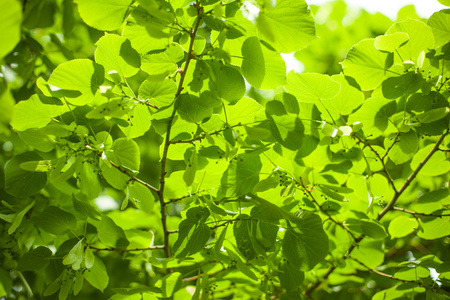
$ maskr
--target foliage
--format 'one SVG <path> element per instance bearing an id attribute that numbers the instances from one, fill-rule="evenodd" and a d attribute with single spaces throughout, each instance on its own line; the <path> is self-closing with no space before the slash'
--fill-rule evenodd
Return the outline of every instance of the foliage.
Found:
<path id="1" fill-rule="evenodd" d="M 424 22 L 409 8 L 404 9 L 394 25 L 384 16 L 364 14 L 347 27 L 339 25 L 346 11 L 341 1 L 328 6 L 329 15 L 313 7 L 321 23 L 317 27 L 312 14 L 304 0 L 252 1 L 228 0 L 77 0 L 11 0 L 11 5 L 0 4 L 3 19 L 0 28 L 2 66 L 0 88 L 2 155 L 2 176 L 0 297 L 59 299 L 300 299 L 309 298 L 396 299 L 410 297 L 441 299 L 449 296 L 450 173 L 449 102 L 450 52 L 449 41 L 449 9 L 437 12 Z M 292 52 L 305 63 L 307 73 L 288 72 L 280 54 Z M 342 61 L 340 57 L 343 48 L 350 48 Z M 329 64 L 319 60 L 327 55 Z"/>

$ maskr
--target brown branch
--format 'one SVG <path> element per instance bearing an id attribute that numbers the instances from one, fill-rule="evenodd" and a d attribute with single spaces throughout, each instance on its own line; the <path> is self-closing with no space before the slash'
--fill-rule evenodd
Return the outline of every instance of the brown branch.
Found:
<path id="1" fill-rule="evenodd" d="M 304 184 L 302 179 L 300 177 L 300 183 L 303 188 L 303 189 L 310 197 L 313 203 L 317 205 L 322 213 L 324 213 L 328 218 L 331 221 L 343 229 L 351 236 L 354 241 L 356 241 L 357 238 L 354 235 L 343 223 L 336 221 L 338 220 L 333 219 L 331 215 L 322 207 L 314 197 L 308 188 L 306 188 Z"/>
<path id="2" fill-rule="evenodd" d="M 161 162 L 160 184 L 160 188 L 158 192 L 159 200 L 160 201 L 161 219 L 164 235 L 164 248 L 166 257 L 170 257 L 169 234 L 169 230 L 167 226 L 166 203 L 164 200 L 165 183 L 166 169 L 166 164 L 170 142 L 170 136 L 172 127 L 172 123 L 175 116 L 176 111 L 174 107 L 174 109 L 169 120 L 164 146 Z M 177 91 L 174 97 L 175 101 L 181 93 L 183 89 L 183 85 L 186 74 L 191 60 L 195 58 L 195 54 L 193 51 L 194 42 L 201 20 L 203 9 L 197 2 L 196 9 L 197 7 L 197 18 L 195 26 L 193 30 L 191 30 L 190 37 L 190 41 L 189 48 L 185 65 L 184 69 L 181 73 Z M 170 272 L 170 268 L 168 271 Z"/>
<path id="3" fill-rule="evenodd" d="M 396 207 L 391 208 L 394 210 L 395 210 L 410 214 L 416 217 L 443 217 L 450 216 L 450 214 L 429 214 L 417 212 L 409 210 L 402 208 Z"/>
<path id="4" fill-rule="evenodd" d="M 317 289 L 320 285 L 328 279 L 328 278 L 334 271 L 337 267 L 336 265 L 331 265 L 324 276 L 322 276 L 321 280 L 317 280 L 313 285 L 309 286 L 305 293 L 305 296 L 310 299 L 311 299 L 311 295 L 313 291 Z M 356 239 L 354 243 L 350 246 L 347 252 L 343 257 L 343 261 L 350 257 L 350 255 L 360 242 L 364 239 L 365 235 L 362 235 Z"/>
<path id="5" fill-rule="evenodd" d="M 353 260 L 362 266 L 367 269 L 371 272 L 380 276 L 386 277 L 387 278 L 405 283 L 412 283 L 417 284 L 417 285 L 422 287 L 424 286 L 422 282 L 421 281 L 411 280 L 407 280 L 401 279 L 392 275 L 379 271 L 368 266 L 362 262 L 355 258 L 351 257 L 352 261 Z"/>
<path id="6" fill-rule="evenodd" d="M 123 253 L 126 252 L 144 251 L 153 250 L 163 249 L 166 247 L 163 245 L 158 245 L 154 246 L 150 246 L 146 248 L 142 248 L 124 249 L 116 248 L 112 247 L 106 248 L 100 248 L 92 246 L 89 246 L 89 249 L 90 248 L 97 251 L 114 251 Z"/>
<path id="7" fill-rule="evenodd" d="M 389 146 L 385 153 L 382 157 L 381 159 L 384 161 L 384 157 L 385 159 L 389 153 L 394 146 L 398 141 L 398 137 L 400 136 L 400 132 L 397 132 L 395 138 L 394 137 L 394 142 Z"/>
<path id="8" fill-rule="evenodd" d="M 397 190 L 395 186 L 394 181 L 391 176 L 387 169 L 386 165 L 384 162 L 384 158 L 386 157 L 386 153 L 382 158 L 379 154 L 371 145 L 371 144 L 367 142 L 362 140 L 361 138 L 356 135 L 354 135 L 357 139 L 371 150 L 376 156 L 382 165 L 383 169 L 383 172 L 386 176 L 388 180 L 390 185 L 396 194 L 397 192 Z M 394 141 L 393 146 L 395 143 Z"/>
<path id="9" fill-rule="evenodd" d="M 200 141 L 200 142 L 205 138 L 206 138 L 207 133 L 204 132 L 199 136 L 188 140 L 185 140 L 171 141 L 168 143 L 173 144 L 188 143 L 192 143 L 196 141 Z M 222 132 L 229 128 L 232 128 L 241 126 L 245 126 L 247 124 L 242 124 L 239 122 L 238 124 L 230 126 L 226 126 L 225 128 L 218 130 L 213 131 L 215 132 L 208 133 L 210 135 L 217 135 Z M 253 124 L 258 122 L 251 122 L 253 123 L 247 123 L 249 124 Z"/>
<path id="10" fill-rule="evenodd" d="M 139 183 L 156 192 L 159 192 L 159 190 L 148 183 L 136 177 L 128 172 L 127 170 L 116 164 L 110 160 L 107 161 L 115 168 L 132 179 L 134 181 Z"/>
<path id="11" fill-rule="evenodd" d="M 448 134 L 449 130 L 448 128 L 447 130 L 439 139 L 431 150 L 424 159 L 424 160 L 419 163 L 419 165 L 414 171 L 406 180 L 402 186 L 394 195 L 392 199 L 388 204 L 378 215 L 376 219 L 379 220 L 388 212 L 393 209 L 394 206 L 396 202 L 402 193 L 408 188 L 411 183 L 415 178 L 423 167 L 433 155 L 434 153 L 438 151 L 440 145 L 443 141 L 445 137 Z"/>
<path id="12" fill-rule="evenodd" d="M 414 171 L 405 181 L 401 188 L 397 191 L 395 193 L 392 199 L 388 204 L 377 216 L 376 220 L 381 220 L 386 214 L 388 212 L 394 209 L 394 205 L 398 199 L 407 188 L 410 184 L 415 178 L 426 163 L 439 148 L 445 137 L 449 133 L 448 129 L 439 139 L 436 143 L 433 148 L 428 154 L 425 158 Z M 327 280 L 329 276 L 333 273 L 337 266 L 331 266 L 325 274 L 321 279 L 316 281 L 313 285 L 309 286 L 305 293 L 306 298 L 311 298 L 311 294 L 325 281 Z M 344 260 L 348 258 L 357 245 L 365 238 L 365 235 L 362 235 L 356 239 L 354 244 L 350 246 L 347 252 L 343 257 Z"/>

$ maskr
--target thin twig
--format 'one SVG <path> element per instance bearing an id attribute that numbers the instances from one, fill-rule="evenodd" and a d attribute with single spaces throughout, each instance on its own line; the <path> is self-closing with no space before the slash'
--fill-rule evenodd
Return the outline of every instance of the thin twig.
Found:
<path id="1" fill-rule="evenodd" d="M 170 136 L 172 127 L 172 123 L 175 116 L 176 110 L 174 109 L 169 120 L 164 145 L 164 147 L 161 159 L 160 187 L 158 192 L 160 204 L 161 215 L 161 219 L 164 235 L 164 248 L 166 257 L 170 257 L 169 234 L 169 230 L 167 226 L 166 203 L 164 200 L 165 183 L 166 169 L 166 164 L 170 142 Z M 190 41 L 188 53 L 184 69 L 181 73 L 179 82 L 176 94 L 175 93 L 174 99 L 177 99 L 181 93 L 183 89 L 183 85 L 186 74 L 191 60 L 196 57 L 193 51 L 194 41 L 201 21 L 202 13 L 202 9 L 197 0 L 197 18 L 196 23 L 194 28 L 190 34 Z M 171 272 L 170 268 L 168 271 Z"/>
<path id="2" fill-rule="evenodd" d="M 418 174 L 419 172 L 432 156 L 435 152 L 439 150 L 439 146 L 443 141 L 445 137 L 449 132 L 448 129 L 439 139 L 436 143 L 433 148 L 428 154 L 425 158 L 414 171 L 405 181 L 401 188 L 395 193 L 392 199 L 388 204 L 377 216 L 376 220 L 381 220 L 386 214 L 388 212 L 394 209 L 394 205 L 398 199 Z M 329 275 L 330 276 L 338 266 L 331 266 L 320 280 L 318 280 L 313 284 L 305 291 L 305 295 L 307 298 L 311 298 L 311 294 L 324 282 L 328 279 Z M 354 244 L 350 246 L 347 252 L 343 257 L 344 260 L 348 258 L 357 245 L 365 238 L 365 235 L 362 235 L 356 239 Z"/>
<path id="3" fill-rule="evenodd" d="M 434 153 L 438 151 L 440 145 L 443 141 L 445 137 L 448 134 L 449 130 L 448 128 L 447 131 L 442 135 L 441 136 L 434 146 L 424 159 L 424 160 L 420 162 L 418 166 L 411 175 L 407 178 L 402 186 L 394 195 L 392 199 L 388 204 L 378 215 L 376 219 L 379 220 L 389 211 L 392 210 L 396 202 L 402 193 L 408 188 L 411 183 L 415 178 L 423 167 L 433 155 Z"/>
<path id="4" fill-rule="evenodd" d="M 159 190 L 148 183 L 136 177 L 128 172 L 127 170 L 116 164 L 110 160 L 107 161 L 115 168 L 132 179 L 134 181 L 139 183 L 156 192 L 159 192 Z"/>
<path id="5" fill-rule="evenodd" d="M 154 250 L 163 249 L 166 247 L 163 245 L 158 245 L 154 246 L 150 246 L 146 248 L 142 248 L 124 249 L 116 248 L 112 247 L 106 248 L 101 248 L 90 246 L 88 247 L 90 248 L 97 251 L 109 251 L 122 252 L 120 253 L 127 252 L 143 251 Z"/>
<path id="6" fill-rule="evenodd" d="M 381 159 L 384 161 L 384 160 L 387 156 L 391 150 L 398 141 L 398 136 L 399 138 L 400 134 L 398 131 L 394 139 L 394 141 L 388 148 L 385 153 L 382 157 Z"/>
<path id="7" fill-rule="evenodd" d="M 450 214 L 429 214 L 417 212 L 409 210 L 402 208 L 397 207 L 393 207 L 393 210 L 395 210 L 410 214 L 416 217 L 443 217 L 450 216 Z"/>
<path id="8" fill-rule="evenodd" d="M 303 188 L 303 189 L 310 197 L 312 202 L 318 206 L 321 212 L 325 214 L 328 218 L 330 220 L 334 223 L 339 226 L 343 229 L 351 236 L 354 241 L 357 239 L 351 231 L 342 223 L 337 221 L 338 220 L 333 219 L 331 215 L 322 207 L 315 198 L 310 191 L 304 184 L 302 179 L 300 177 L 300 183 Z"/>
<path id="9" fill-rule="evenodd" d="M 391 176 L 387 169 L 385 162 L 384 164 L 384 159 L 386 155 L 382 157 L 379 154 L 371 145 L 371 144 L 361 139 L 361 138 L 356 135 L 354 135 L 357 139 L 371 150 L 376 156 L 382 165 L 383 169 L 383 172 L 386 176 L 388 180 L 390 185 L 396 194 L 397 192 L 397 190 L 395 186 L 394 181 Z"/>
<path id="10" fill-rule="evenodd" d="M 413 283 L 417 285 L 422 287 L 424 286 L 422 282 L 417 280 L 407 280 L 401 279 L 392 275 L 379 271 L 368 266 L 362 262 L 355 258 L 351 257 L 352 261 L 353 260 L 362 266 L 367 269 L 371 272 L 380 276 L 382 276 L 393 280 L 400 281 L 404 283 Z"/>

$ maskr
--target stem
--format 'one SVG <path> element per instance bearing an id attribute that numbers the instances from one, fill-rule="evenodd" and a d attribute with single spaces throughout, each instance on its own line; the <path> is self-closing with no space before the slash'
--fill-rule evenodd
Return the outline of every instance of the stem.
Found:
<path id="1" fill-rule="evenodd" d="M 424 160 L 419 163 L 419 165 L 414 171 L 406 180 L 402 186 L 394 195 L 392 199 L 388 204 L 378 215 L 376 219 L 379 220 L 388 212 L 393 209 L 396 202 L 401 195 L 408 187 L 418 174 L 423 167 L 425 165 L 435 152 L 437 152 L 439 149 L 440 144 L 442 143 L 445 137 L 448 134 L 449 130 L 448 128 L 447 131 L 442 135 L 428 154 L 424 159 Z"/>
<path id="2" fill-rule="evenodd" d="M 409 177 L 405 181 L 401 188 L 396 191 L 392 199 L 388 204 L 377 216 L 376 220 L 381 220 L 385 216 L 388 211 L 394 210 L 394 206 L 396 202 L 402 194 L 407 188 L 410 184 L 415 178 L 423 167 L 425 165 L 435 152 L 439 151 L 439 146 L 443 141 L 445 137 L 449 132 L 449 128 L 443 135 L 442 135 L 428 154 L 424 159 Z M 312 285 L 306 290 L 305 295 L 307 298 L 311 298 L 311 293 L 315 290 L 333 273 L 337 266 L 331 266 L 326 273 L 321 279 L 316 281 L 316 283 Z M 351 253 L 360 242 L 364 239 L 365 235 L 362 235 L 356 239 L 354 244 L 351 245 L 346 253 L 343 258 L 344 260 L 348 258 Z M 371 149 L 370 145 L 368 145 Z"/>
<path id="3" fill-rule="evenodd" d="M 108 160 L 109 163 L 118 170 L 124 174 L 130 177 L 132 180 L 137 182 L 156 192 L 159 192 L 159 190 L 148 183 L 138 178 L 131 174 L 126 170 L 120 166 L 119 166 L 110 160 Z"/>
<path id="4" fill-rule="evenodd" d="M 165 183 L 166 169 L 166 164 L 170 142 L 170 135 L 172 127 L 173 120 L 175 116 L 176 110 L 174 109 L 169 121 L 166 136 L 164 143 L 164 147 L 161 160 L 160 188 L 158 192 L 161 209 L 161 220 L 164 233 L 164 249 L 166 257 L 170 257 L 170 253 L 169 238 L 170 232 L 167 226 L 167 217 L 165 208 L 167 204 L 164 200 Z M 202 7 L 197 2 L 197 18 L 196 23 L 194 28 L 190 34 L 190 43 L 187 57 L 184 69 L 181 73 L 177 91 L 174 97 L 175 101 L 181 93 L 183 89 L 183 85 L 186 74 L 191 60 L 195 57 L 195 53 L 193 51 L 194 41 L 200 24 L 202 11 Z"/>
<path id="5" fill-rule="evenodd" d="M 371 272 L 380 276 L 382 276 L 393 280 L 400 281 L 404 283 L 412 283 L 416 284 L 420 286 L 423 286 L 422 282 L 417 280 L 407 280 L 401 279 L 392 275 L 384 273 L 375 269 L 371 268 L 362 262 L 357 259 L 352 257 L 351 259 L 353 260 L 370 271 Z"/>
<path id="6" fill-rule="evenodd" d="M 88 247 L 90 248 L 97 251 L 110 251 L 125 252 L 144 251 L 152 250 L 165 249 L 165 246 L 163 245 L 155 245 L 157 246 L 152 246 L 145 248 L 137 248 L 129 249 L 111 248 L 99 248 L 91 246 Z"/>
<path id="7" fill-rule="evenodd" d="M 388 180 L 390 185 L 394 191 L 394 193 L 397 193 L 398 192 L 395 186 L 394 181 L 391 176 L 387 169 L 386 165 L 384 162 L 384 158 L 385 158 L 387 154 L 385 154 L 382 158 L 379 154 L 371 145 L 370 143 L 367 143 L 357 136 L 355 135 L 356 138 L 362 143 L 366 146 L 374 153 L 379 160 L 382 165 L 383 169 L 383 171 L 385 174 Z M 392 146 L 386 151 L 389 151 L 391 147 L 395 144 L 395 140 Z"/>
<path id="8" fill-rule="evenodd" d="M 402 208 L 397 207 L 393 207 L 393 210 L 395 210 L 410 214 L 416 217 L 443 217 L 450 216 L 450 214 L 429 214 L 417 212 L 409 210 Z"/>
<path id="9" fill-rule="evenodd" d="M 357 239 L 354 235 L 346 226 L 334 219 L 332 217 L 318 202 L 314 197 L 310 191 L 310 190 L 306 188 L 304 184 L 302 179 L 300 177 L 300 182 L 303 189 L 310 197 L 313 203 L 317 205 L 322 213 L 324 213 L 328 218 L 330 220 L 334 223 L 339 226 L 343 229 L 351 236 L 354 241 L 358 240 Z"/>

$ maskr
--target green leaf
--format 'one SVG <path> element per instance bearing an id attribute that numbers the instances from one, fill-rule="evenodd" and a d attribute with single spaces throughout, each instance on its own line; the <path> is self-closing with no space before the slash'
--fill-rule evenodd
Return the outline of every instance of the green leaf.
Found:
<path id="1" fill-rule="evenodd" d="M 24 131 L 19 131 L 17 132 L 20 138 L 27 144 L 37 150 L 44 152 L 48 152 L 54 149 L 55 145 L 52 138 L 47 133 L 43 132 L 43 130 L 35 128 L 31 128 Z M 46 121 L 44 118 L 44 122 Z"/>
<path id="2" fill-rule="evenodd" d="M 164 107 L 171 104 L 174 100 L 175 95 L 177 90 L 177 86 L 175 82 L 171 80 L 167 80 L 154 82 L 147 80 L 142 83 L 139 89 L 139 94 L 140 98 L 144 99 L 151 104 L 155 105 L 159 108 Z"/>
<path id="3" fill-rule="evenodd" d="M 98 223 L 97 227 L 98 233 L 98 237 L 102 243 L 110 247 L 122 249 L 126 249 L 129 243 L 123 230 L 120 226 L 116 225 L 114 221 L 106 215 L 102 215 L 101 221 Z"/>
<path id="4" fill-rule="evenodd" d="M 406 215 L 402 215 L 393 219 L 389 224 L 389 226 L 388 231 L 392 239 L 393 238 L 400 238 L 404 237 L 413 232 L 417 229 L 419 224 L 415 218 L 412 218 Z"/>
<path id="5" fill-rule="evenodd" d="M 407 33 L 410 39 L 404 46 L 398 49 L 398 55 L 403 63 L 406 60 L 410 60 L 416 62 L 419 55 L 422 51 L 427 51 L 433 48 L 435 43 L 434 36 L 431 28 L 421 21 L 412 19 L 407 19 L 407 20 L 400 22 L 395 23 L 385 34 L 392 34 L 400 32 Z"/>
<path id="6" fill-rule="evenodd" d="M 450 235 L 450 217 L 446 216 L 447 217 L 442 217 L 438 218 L 434 217 L 427 217 L 420 219 L 420 228 L 417 233 L 418 237 L 428 240 L 432 240 L 445 237 Z"/>
<path id="7" fill-rule="evenodd" d="M 75 297 L 81 290 L 83 286 L 84 282 L 84 275 L 82 271 L 80 270 L 79 270 L 76 272 L 74 285 L 73 289 L 73 293 Z"/>
<path id="8" fill-rule="evenodd" d="M 85 200 L 77 200 L 74 195 L 72 199 L 73 203 L 74 209 L 79 213 L 87 217 L 89 217 L 95 220 L 99 220 L 100 216 L 101 216 L 99 212 L 95 209 L 95 207 L 91 205 L 88 201 L 89 200 L 83 201 Z"/>
<path id="9" fill-rule="evenodd" d="M 432 176 L 436 176 L 440 175 L 445 174 L 450 170 L 450 162 L 446 156 L 445 152 L 437 151 L 427 162 L 420 171 L 419 175 Z M 411 167 L 414 171 L 425 158 L 435 145 L 431 144 L 421 149 L 414 155 L 413 159 L 410 164 Z"/>
<path id="10" fill-rule="evenodd" d="M 385 132 L 391 129 L 388 128 L 393 125 L 389 123 L 389 119 L 396 111 L 396 103 L 394 100 L 390 100 L 380 97 L 374 97 L 366 100 L 360 109 L 354 113 L 350 115 L 348 120 L 348 124 L 352 124 L 356 122 L 362 123 L 363 129 L 366 136 L 370 136 L 370 138 L 375 138 L 381 135 Z"/>
<path id="11" fill-rule="evenodd" d="M 118 138 L 120 139 L 115 140 L 112 147 L 110 151 L 105 151 L 106 156 L 113 162 L 117 165 L 126 168 L 135 172 L 138 172 L 140 167 L 140 152 L 139 147 L 135 141 L 122 138 Z"/>
<path id="12" fill-rule="evenodd" d="M 430 214 L 438 210 L 443 209 L 448 205 L 450 205 L 450 193 L 448 189 L 439 189 L 426 193 L 420 197 L 414 207 L 415 211 L 427 214 Z"/>
<path id="13" fill-rule="evenodd" d="M 209 86 L 210 90 L 214 92 L 221 98 L 229 102 L 233 103 L 238 101 L 244 96 L 245 92 L 245 81 L 240 73 L 237 69 L 230 66 L 227 66 L 215 61 L 211 61 L 207 64 L 209 67 L 210 77 Z"/>
<path id="14" fill-rule="evenodd" d="M 173 253 L 175 257 L 182 258 L 194 254 L 201 251 L 211 236 L 211 231 L 209 227 L 204 224 L 210 213 L 206 207 L 193 207 L 188 210 L 186 214 L 186 219 L 180 223 L 178 237 L 173 247 Z"/>
<path id="15" fill-rule="evenodd" d="M 257 37 L 248 37 L 242 45 L 242 54 L 243 58 L 242 63 L 242 72 L 247 81 L 256 88 L 261 89 L 273 89 L 283 85 L 286 80 L 286 67 L 283 59 L 278 53 L 273 51 L 262 45 Z"/>
<path id="16" fill-rule="evenodd" d="M 186 167 L 185 171 L 183 175 L 183 179 L 185 182 L 187 186 L 191 186 L 195 178 L 195 176 L 197 169 L 198 164 L 197 151 L 195 147 L 190 149 L 192 153 L 192 154 L 186 163 Z"/>
<path id="17" fill-rule="evenodd" d="M 311 269 L 318 263 L 324 259 L 328 252 L 328 238 L 323 229 L 321 218 L 316 214 L 306 211 L 299 211 L 296 216 L 289 219 L 293 223 L 288 225 L 282 244 L 282 252 L 287 261 L 298 269 L 306 271 Z"/>
<path id="18" fill-rule="evenodd" d="M 419 146 L 419 139 L 414 131 L 412 130 L 405 133 L 401 133 L 397 139 L 398 140 L 389 152 L 388 157 L 396 164 L 401 164 L 406 162 L 412 158 L 416 153 Z M 391 141 L 387 138 L 385 139 L 386 145 L 385 145 L 386 149 L 389 147 L 388 144 L 393 142 L 395 139 Z"/>
<path id="19" fill-rule="evenodd" d="M 139 0 L 140 6 L 141 7 L 145 9 L 149 14 L 164 24 L 169 24 L 173 22 L 174 20 L 174 12 L 172 6 L 167 2 L 163 0 Z"/>
<path id="20" fill-rule="evenodd" d="M 185 93 L 180 95 L 177 99 L 176 104 L 176 109 L 178 113 L 182 119 L 188 122 L 195 123 L 199 124 L 206 118 L 210 117 L 213 113 L 213 109 L 209 107 L 206 107 L 200 104 L 198 97 Z"/>
<path id="21" fill-rule="evenodd" d="M 52 255 L 52 251 L 46 247 L 40 246 L 24 254 L 19 260 L 17 267 L 18 271 L 37 271 L 42 269 L 46 267 L 49 263 L 49 259 Z"/>
<path id="22" fill-rule="evenodd" d="M 278 0 L 273 8 L 261 11 L 256 20 L 257 29 L 278 52 L 288 53 L 300 50 L 315 38 L 315 23 L 307 4 L 304 0 Z"/>
<path id="23" fill-rule="evenodd" d="M 154 209 L 155 198 L 152 192 L 146 187 L 140 184 L 136 183 L 128 186 L 129 196 L 130 201 L 133 201 L 138 208 L 143 211 L 149 214 L 153 214 L 154 212 L 153 207 Z"/>
<path id="24" fill-rule="evenodd" d="M 243 124 L 251 124 L 255 122 L 255 118 L 258 112 L 262 110 L 263 106 L 253 99 L 248 97 L 244 97 L 237 102 L 238 103 L 230 104 L 226 105 L 224 109 L 226 112 L 227 120 L 230 125 L 236 125 L 240 123 Z"/>
<path id="25" fill-rule="evenodd" d="M 60 115 L 69 109 L 56 98 L 48 98 L 42 95 L 34 95 L 27 100 L 21 101 L 14 106 L 11 124 L 17 131 L 23 131 L 34 128 L 41 128 L 47 125 L 55 117 Z"/>
<path id="26" fill-rule="evenodd" d="M 83 258 L 84 243 L 84 239 L 80 239 L 75 245 L 69 252 L 65 258 L 64 257 L 63 264 L 66 265 L 72 265 L 72 269 L 76 270 L 80 269 Z"/>
<path id="27" fill-rule="evenodd" d="M 181 61 L 184 57 L 184 52 L 180 45 L 175 43 L 171 43 L 163 52 L 151 54 L 147 54 L 142 57 L 141 62 L 141 69 L 150 75 L 151 80 L 158 80 L 158 81 L 162 80 L 168 76 L 175 73 L 177 70 L 177 62 Z"/>
<path id="28" fill-rule="evenodd" d="M 414 72 L 409 72 L 397 77 L 391 77 L 382 82 L 382 88 L 383 96 L 388 99 L 396 99 L 402 96 L 408 96 L 414 93 L 420 89 L 422 85 L 423 81 L 422 76 L 417 74 Z"/>
<path id="29" fill-rule="evenodd" d="M 91 248 L 89 247 L 87 247 L 85 251 L 85 265 L 87 269 L 91 269 L 93 266 L 95 262 L 95 257 Z"/>
<path id="30" fill-rule="evenodd" d="M 387 234 L 384 227 L 377 221 L 373 220 L 359 220 L 362 232 L 362 233 L 371 238 L 376 239 L 383 239 L 388 236 L 387 235 Z"/>
<path id="31" fill-rule="evenodd" d="M 31 161 L 37 161 L 42 159 L 36 152 L 25 152 L 17 155 L 7 162 L 5 169 L 5 189 L 7 193 L 19 198 L 24 198 L 32 195 L 38 192 L 47 185 L 47 174 L 40 172 L 29 172 L 19 167 L 23 163 Z"/>
<path id="32" fill-rule="evenodd" d="M 81 192 L 84 193 L 90 199 L 96 198 L 102 191 L 102 185 L 101 185 L 97 175 L 94 171 L 94 167 L 90 164 L 86 163 L 82 163 L 77 171 L 81 174 L 78 176 Z"/>
<path id="33" fill-rule="evenodd" d="M 434 13 L 428 20 L 427 24 L 430 26 L 433 32 L 436 43 L 436 46 L 441 46 L 445 44 L 449 41 L 450 37 L 450 9 L 445 9 Z"/>
<path id="34" fill-rule="evenodd" d="M 0 268 L 0 297 L 5 297 L 11 292 L 12 288 L 12 280 L 10 274 L 11 273 L 6 271 L 2 268 Z"/>
<path id="35" fill-rule="evenodd" d="M 355 258 L 369 267 L 374 268 L 378 266 L 383 263 L 384 259 L 383 242 L 379 240 L 371 240 L 367 239 L 359 243 L 359 247 L 358 247 L 352 251 L 351 256 Z"/>
<path id="36" fill-rule="evenodd" d="M 0 4 L 0 17 L 2 21 L 0 25 L 0 39 L 2 42 L 0 46 L 0 59 L 13 50 L 14 48 L 20 40 L 21 33 L 22 11 L 21 3 L 16 0 L 11 1 L 2 1 Z"/>
<path id="37" fill-rule="evenodd" d="M 125 189 L 130 178 L 114 167 L 103 164 L 101 170 L 103 178 L 113 187 L 116 189 L 120 190 L 124 190 Z"/>
<path id="38" fill-rule="evenodd" d="M 296 268 L 295 265 L 287 261 L 280 263 L 278 270 L 278 278 L 279 276 L 281 286 L 288 291 L 298 291 L 305 277 L 305 273 Z"/>
<path id="39" fill-rule="evenodd" d="M 243 257 L 248 261 L 256 257 L 258 253 L 254 249 L 251 236 L 252 232 L 251 227 L 252 229 L 252 224 L 253 220 L 247 215 L 241 214 L 238 221 L 235 221 L 233 225 L 233 233 L 236 241 L 236 245 Z"/>
<path id="40" fill-rule="evenodd" d="M 239 154 L 235 159 L 231 160 L 227 169 L 224 173 L 221 179 L 221 184 L 218 193 L 218 198 L 229 197 L 236 197 L 244 195 L 252 191 L 254 187 L 259 181 L 259 172 L 262 166 L 259 156 L 244 154 Z"/>
<path id="41" fill-rule="evenodd" d="M 105 68 L 106 74 L 110 71 L 116 71 L 123 77 L 130 77 L 134 75 L 139 71 L 140 65 L 140 57 L 137 51 L 132 48 L 130 41 L 120 36 L 112 34 L 107 34 L 98 40 L 96 44 L 97 48 L 95 52 L 95 61 L 100 64 Z"/>
<path id="42" fill-rule="evenodd" d="M 249 278 L 255 281 L 258 281 L 258 278 L 252 270 L 243 262 L 239 256 L 230 249 L 229 248 L 225 248 L 225 249 L 227 253 L 230 257 L 231 258 L 236 261 L 236 268 L 243 274 Z"/>
<path id="43" fill-rule="evenodd" d="M 337 96 L 340 90 L 340 85 L 338 82 L 334 81 L 327 75 L 311 73 L 312 74 L 297 74 L 292 71 L 288 74 L 287 83 L 285 86 L 286 91 L 296 97 L 298 101 L 303 102 L 309 103 L 313 103 L 317 105 L 322 105 L 322 100 L 327 100 L 333 98 Z"/>
<path id="44" fill-rule="evenodd" d="M 90 26 L 95 28 L 99 30 L 112 31 L 118 29 L 122 24 L 131 5 L 133 1 L 131 0 L 78 0 L 78 10 L 83 21 Z"/>
<path id="45" fill-rule="evenodd" d="M 374 45 L 377 50 L 389 52 L 393 52 L 398 48 L 404 45 L 409 39 L 409 37 L 407 33 L 399 32 L 388 35 L 378 36 L 379 37 L 375 38 Z"/>
<path id="46" fill-rule="evenodd" d="M 165 298 L 172 297 L 172 296 L 181 286 L 181 280 L 182 274 L 179 272 L 173 272 L 163 277 L 155 283 L 155 287 L 160 288 L 161 290 L 161 295 Z"/>
<path id="47" fill-rule="evenodd" d="M 214 246 L 215 255 L 219 258 L 222 253 L 221 249 L 223 245 L 223 243 L 225 239 L 228 227 L 228 223 L 223 229 L 220 234 L 219 237 L 216 242 Z"/>
<path id="48" fill-rule="evenodd" d="M 99 289 L 102 293 L 107 286 L 108 286 L 109 278 L 109 277 L 104 264 L 99 258 L 96 258 L 93 266 L 89 270 L 88 272 L 85 272 L 84 276 L 87 281 L 94 287 L 98 289 Z"/>
<path id="49" fill-rule="evenodd" d="M 344 61 L 341 63 L 343 68 L 344 74 L 354 78 L 361 88 L 363 90 L 372 90 L 379 86 L 384 79 L 395 74 L 390 72 L 389 70 L 393 63 L 393 53 L 384 53 L 377 50 L 374 45 L 374 39 L 366 39 L 353 46 L 348 52 Z"/>
<path id="50" fill-rule="evenodd" d="M 34 201 L 31 203 L 18 213 L 14 215 L 14 219 L 13 217 L 10 227 L 8 229 L 8 233 L 9 235 L 13 234 L 20 225 L 26 213 L 35 205 L 35 201 Z"/>
<path id="51" fill-rule="evenodd" d="M 296 150 L 301 148 L 303 144 L 304 136 L 304 128 L 303 124 L 298 117 L 294 114 L 286 114 L 282 115 L 273 115 L 267 116 L 271 122 L 271 126 L 272 134 L 277 141 L 283 146 L 291 150 Z"/>
<path id="52" fill-rule="evenodd" d="M 47 83 L 57 88 L 53 88 L 59 95 L 67 97 L 67 101 L 74 105 L 78 105 L 79 106 L 87 104 L 93 101 L 98 91 L 99 86 L 103 84 L 105 74 L 104 67 L 87 59 L 76 59 L 61 64 L 54 70 Z"/>
<path id="53" fill-rule="evenodd" d="M 339 83 L 341 88 L 339 92 L 336 97 L 323 101 L 328 110 L 332 113 L 334 112 L 335 114 L 334 118 L 338 118 L 343 115 L 349 115 L 364 102 L 364 94 L 356 88 L 350 84 L 347 78 L 343 74 L 331 76 L 331 79 Z"/>
<path id="54" fill-rule="evenodd" d="M 77 221 L 76 217 L 72 214 L 59 208 L 55 206 L 47 206 L 44 211 L 40 214 L 32 217 L 31 221 L 37 226 L 50 233 L 57 235 L 62 235 L 68 232 L 68 231 L 76 229 Z"/>
<path id="55" fill-rule="evenodd" d="M 442 107 L 440 108 L 432 109 L 421 114 L 419 114 L 410 119 L 412 120 L 410 121 L 417 121 L 425 124 L 434 122 L 440 120 L 446 116 L 450 112 L 450 108 L 446 107 Z"/>
<path id="56" fill-rule="evenodd" d="M 151 114 L 148 107 L 144 105 L 136 105 L 131 112 L 123 116 L 122 119 L 126 125 L 118 124 L 123 133 L 127 136 L 128 139 L 131 139 L 142 136 L 148 131 L 151 125 Z"/>
<path id="57" fill-rule="evenodd" d="M 127 24 L 124 28 L 121 35 L 131 41 L 131 45 L 140 55 L 146 54 L 150 51 L 160 49 L 164 49 L 172 41 L 171 37 L 163 38 L 154 38 L 150 36 L 145 27 L 137 24 L 128 20 Z"/>

